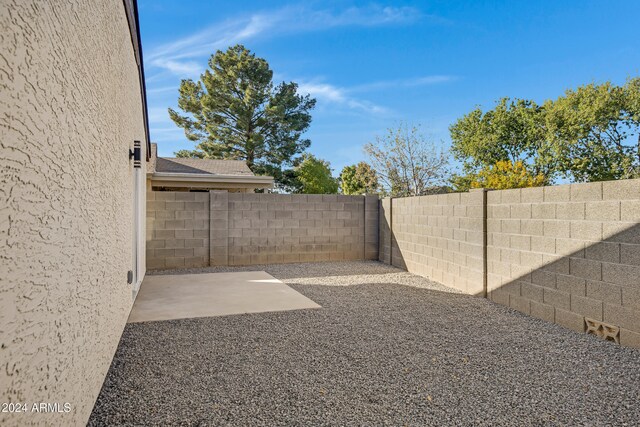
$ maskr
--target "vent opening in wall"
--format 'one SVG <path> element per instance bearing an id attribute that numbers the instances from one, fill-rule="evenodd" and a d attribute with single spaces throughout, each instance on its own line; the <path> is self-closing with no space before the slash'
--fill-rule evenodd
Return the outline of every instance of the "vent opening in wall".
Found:
<path id="1" fill-rule="evenodd" d="M 606 324 L 602 322 L 596 320 L 585 318 L 585 323 L 586 333 L 589 334 L 595 335 L 605 340 L 614 342 L 620 344 L 620 331 L 619 327 L 612 325 Z"/>
<path id="2" fill-rule="evenodd" d="M 127 273 L 127 282 L 128 284 L 132 284 L 133 282 L 133 271 L 131 270 L 130 269 Z"/>

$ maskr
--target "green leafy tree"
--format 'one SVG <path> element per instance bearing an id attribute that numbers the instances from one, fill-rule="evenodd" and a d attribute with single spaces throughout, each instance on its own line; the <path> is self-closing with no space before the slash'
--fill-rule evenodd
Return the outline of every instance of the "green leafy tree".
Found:
<path id="1" fill-rule="evenodd" d="M 601 84 L 590 84 L 566 91 L 564 95 L 553 101 L 545 103 L 548 138 L 552 141 L 560 172 L 565 176 L 577 182 L 610 180 L 640 177 L 640 77 L 628 81 L 624 86 L 616 86 L 609 82 Z"/>
<path id="2" fill-rule="evenodd" d="M 310 154 L 304 154 L 302 160 L 295 169 L 295 174 L 296 178 L 299 183 L 298 192 L 305 194 L 336 194 L 338 191 L 338 185 L 337 181 L 332 175 L 329 162 L 317 158 Z"/>
<path id="3" fill-rule="evenodd" d="M 346 195 L 356 195 L 377 193 L 379 190 L 379 186 L 377 174 L 367 162 L 361 162 L 356 165 L 345 166 L 342 171 L 339 178 L 342 193 Z"/>
<path id="4" fill-rule="evenodd" d="M 544 176 L 547 183 L 552 180 L 556 171 L 556 160 L 552 154 L 552 149 L 546 137 L 544 109 L 531 100 L 502 98 L 497 103 L 494 109 L 483 112 L 479 107 L 456 121 L 450 128 L 452 143 L 452 151 L 456 159 L 463 162 L 464 173 L 472 174 L 482 170 L 488 170 L 501 161 L 508 161 L 512 164 L 521 163 L 528 173 L 534 176 Z M 463 177 L 454 177 L 454 181 L 459 190 L 470 182 Z"/>
<path id="5" fill-rule="evenodd" d="M 218 51 L 209 59 L 209 67 L 196 83 L 192 79 L 182 80 L 179 91 L 178 107 L 184 114 L 169 108 L 169 116 L 179 127 L 183 128 L 188 139 L 196 143 L 196 151 L 180 150 L 177 155 L 183 157 L 196 157 L 245 160 L 250 169 L 255 173 L 273 175 L 278 183 L 285 186 L 291 183 L 292 174 L 285 171 L 291 168 L 310 145 L 310 141 L 301 137 L 311 124 L 311 111 L 317 102 L 308 95 L 302 96 L 297 93 L 298 85 L 293 82 L 287 83 L 283 82 L 276 86 L 272 83 L 273 73 L 266 60 L 257 57 L 242 45 L 236 45 L 225 51 Z"/>
<path id="6" fill-rule="evenodd" d="M 463 174 L 454 176 L 452 181 L 458 190 L 468 189 L 476 175 L 483 170 L 486 174 L 499 162 L 509 161 L 513 165 L 522 162 L 527 174 L 538 179 L 542 177 L 545 185 L 552 183 L 559 176 L 578 182 L 608 180 L 640 177 L 640 78 L 628 79 L 624 86 L 617 86 L 609 82 L 585 85 L 568 91 L 556 100 L 549 100 L 539 107 L 534 101 L 504 98 L 499 101 L 494 109 L 485 112 L 478 108 L 464 116 L 451 126 L 452 150 L 456 158 L 463 162 Z"/>
<path id="7" fill-rule="evenodd" d="M 388 129 L 386 134 L 376 137 L 376 142 L 365 144 L 364 149 L 372 168 L 376 173 L 385 193 L 395 197 L 415 196 L 442 192 L 449 177 L 449 158 L 446 150 L 439 148 L 421 132 L 419 126 L 402 123 L 396 128 Z"/>

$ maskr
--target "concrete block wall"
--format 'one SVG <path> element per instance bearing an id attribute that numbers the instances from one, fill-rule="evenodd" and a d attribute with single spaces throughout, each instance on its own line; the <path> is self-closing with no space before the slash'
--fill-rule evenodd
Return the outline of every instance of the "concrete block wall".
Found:
<path id="1" fill-rule="evenodd" d="M 591 332 L 622 344 L 640 348 L 640 180 L 615 181 L 496 191 L 479 190 L 466 193 L 381 200 L 379 212 L 379 260 L 475 295 L 487 295 L 492 301 L 580 332 Z"/>
<path id="2" fill-rule="evenodd" d="M 474 295 L 484 295 L 484 202 L 485 192 L 481 190 L 468 193 L 457 193 L 416 197 L 386 199 L 382 201 L 380 232 L 381 237 L 380 254 L 381 261 L 391 259 L 392 265 L 407 269 L 410 272 L 431 278 L 444 284 Z"/>
<path id="3" fill-rule="evenodd" d="M 147 268 L 153 269 L 174 268 L 205 267 L 209 265 L 210 213 L 210 196 L 208 192 L 165 192 L 147 191 L 147 237 L 146 248 Z"/>
<path id="4" fill-rule="evenodd" d="M 320 261 L 361 260 L 366 258 L 368 248 L 371 257 L 371 248 L 376 242 L 372 241 L 366 246 L 365 237 L 372 234 L 366 232 L 366 205 L 372 206 L 372 202 L 365 203 L 365 196 L 324 195 L 244 194 L 228 193 L 228 216 L 229 220 L 228 243 L 228 265 L 239 265 Z M 372 226 L 375 234 L 377 222 Z M 376 251 L 372 257 L 378 257 Z"/>
<path id="5" fill-rule="evenodd" d="M 364 199 L 364 228 L 365 238 L 364 259 L 369 260 L 378 260 L 379 232 L 379 199 L 377 195 L 367 195 Z"/>
<path id="6" fill-rule="evenodd" d="M 229 264 L 229 193 L 225 191 L 210 191 L 210 250 L 209 265 L 214 266 L 225 266 Z"/>
<path id="7" fill-rule="evenodd" d="M 147 266 L 152 269 L 274 263 L 378 259 L 378 196 L 310 195 L 300 195 L 213 192 L 208 193 L 164 192 L 150 192 L 147 205 L 148 219 Z"/>
<path id="8" fill-rule="evenodd" d="M 247 194 L 220 192 L 201 193 L 151 192 L 148 201 L 148 268 L 164 268 L 344 260 L 378 259 L 474 295 L 488 296 L 493 301 L 581 332 L 594 329 L 625 345 L 640 347 L 640 180 L 619 181 L 497 191 L 475 190 L 465 193 L 378 200 L 375 196 Z"/>
<path id="9" fill-rule="evenodd" d="M 378 260 L 387 264 L 391 264 L 391 243 L 392 235 L 391 231 L 392 225 L 391 221 L 392 217 L 391 207 L 392 208 L 392 198 L 386 198 L 379 201 L 379 255 Z"/>
<path id="10" fill-rule="evenodd" d="M 620 344 L 640 347 L 640 179 L 487 192 L 487 233 L 488 293 L 492 300 L 531 315 L 583 332 L 588 328 L 588 319 L 618 328 Z"/>

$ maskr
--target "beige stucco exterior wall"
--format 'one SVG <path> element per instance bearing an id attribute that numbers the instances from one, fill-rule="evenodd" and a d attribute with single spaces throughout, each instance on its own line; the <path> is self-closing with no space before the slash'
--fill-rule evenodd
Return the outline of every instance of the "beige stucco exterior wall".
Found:
<path id="1" fill-rule="evenodd" d="M 0 413 L 0 425 L 84 425 L 90 415 L 132 305 L 132 285 L 127 284 L 127 271 L 133 269 L 133 166 L 127 157 L 134 140 L 145 141 L 145 134 L 138 72 L 124 7 L 121 1 L 50 1 L 1 0 L 0 11 L 0 402 L 40 403 L 71 403 L 70 413 L 20 414 Z"/>

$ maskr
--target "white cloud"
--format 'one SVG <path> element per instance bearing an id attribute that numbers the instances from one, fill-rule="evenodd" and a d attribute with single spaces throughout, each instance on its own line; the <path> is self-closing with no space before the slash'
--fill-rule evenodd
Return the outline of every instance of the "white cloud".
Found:
<path id="1" fill-rule="evenodd" d="M 422 17 L 421 12 L 415 8 L 407 7 L 393 7 L 391 6 L 383 7 L 376 5 L 365 7 L 352 7 L 336 13 L 330 10 L 320 10 L 314 11 L 304 8 L 294 9 L 290 10 L 292 17 L 297 18 L 293 25 L 299 29 L 316 30 L 344 26 L 361 26 L 365 27 L 396 24 L 405 24 L 414 22 Z"/>
<path id="2" fill-rule="evenodd" d="M 353 94 L 387 89 L 408 88 L 420 86 L 440 84 L 455 81 L 458 77 L 445 75 L 432 75 L 414 78 L 381 81 L 343 88 L 332 85 L 327 83 L 314 81 L 300 83 L 298 91 L 302 94 L 308 93 L 322 103 L 331 104 L 347 107 L 351 109 L 375 115 L 387 115 L 392 112 L 385 107 L 380 106 L 366 100 L 361 99 Z"/>
<path id="3" fill-rule="evenodd" d="M 431 75 L 421 77 L 405 79 L 395 79 L 364 84 L 352 87 L 349 91 L 354 92 L 368 92 L 377 90 L 381 90 L 393 88 L 406 88 L 441 84 L 451 82 L 457 80 L 459 77 L 448 75 Z"/>
<path id="4" fill-rule="evenodd" d="M 154 127 L 153 131 L 156 133 L 169 134 L 176 133 L 180 133 L 180 134 L 184 133 L 184 129 L 176 127 L 163 128 L 161 127 Z"/>
<path id="5" fill-rule="evenodd" d="M 160 87 L 149 89 L 147 90 L 147 94 L 156 94 L 170 92 L 178 92 L 178 86 L 176 85 L 171 85 L 173 86 L 168 86 Z"/>
<path id="6" fill-rule="evenodd" d="M 208 56 L 219 49 L 224 49 L 231 45 L 264 38 L 326 30 L 341 27 L 373 27 L 391 25 L 407 25 L 422 19 L 441 24 L 444 20 L 436 16 L 424 14 L 416 8 L 372 5 L 360 7 L 352 7 L 340 10 L 327 8 L 321 9 L 299 5 L 286 7 L 273 11 L 261 12 L 217 23 L 200 31 L 177 40 L 151 49 L 145 59 L 149 68 L 156 72 L 146 81 L 163 80 L 170 76 L 176 76 L 182 78 L 197 78 L 204 69 Z M 370 115 L 378 116 L 391 113 L 388 109 L 362 98 L 357 93 L 396 87 L 409 87 L 443 83 L 456 78 L 452 76 L 436 75 L 402 80 L 392 80 L 372 83 L 345 88 L 318 81 L 313 81 L 300 84 L 299 91 L 303 93 L 309 93 L 319 101 L 319 105 L 331 105 Z M 166 110 L 156 112 L 150 111 L 150 121 L 158 123 L 166 122 L 168 118 Z M 150 88 L 149 93 L 159 93 L 172 91 L 171 87 Z"/>
<path id="7" fill-rule="evenodd" d="M 323 83 L 300 83 L 298 87 L 298 92 L 303 94 L 310 93 L 313 97 L 334 102 L 346 102 L 346 97 L 343 90 L 329 84 Z"/>
<path id="8" fill-rule="evenodd" d="M 180 61 L 162 58 L 157 58 L 152 60 L 152 64 L 158 67 L 163 68 L 177 75 L 193 78 L 198 76 L 202 71 L 202 66 L 194 61 L 190 61 L 180 62 Z"/>
<path id="9" fill-rule="evenodd" d="M 319 102 L 324 103 L 347 107 L 354 110 L 358 110 L 366 113 L 378 115 L 388 113 L 388 109 L 365 100 L 356 99 L 348 95 L 348 90 L 325 83 L 319 83 L 307 82 L 305 83 L 300 83 L 298 87 L 298 92 L 302 94 L 309 94 L 314 98 L 318 99 Z"/>
<path id="10" fill-rule="evenodd" d="M 409 24 L 424 17 L 434 20 L 438 17 L 422 14 L 419 10 L 410 7 L 374 6 L 354 7 L 337 12 L 333 10 L 314 10 L 304 6 L 287 7 L 271 12 L 263 12 L 215 24 L 201 31 L 171 43 L 155 47 L 145 58 L 150 65 L 166 70 L 183 77 L 194 77 L 203 69 L 192 59 L 205 57 L 220 49 L 260 37 L 271 37 L 299 33 L 324 30 L 339 27 L 352 26 L 369 27 L 373 26 Z"/>
<path id="11" fill-rule="evenodd" d="M 148 109 L 148 117 L 150 124 L 165 123 L 170 120 L 167 108 L 157 107 L 153 107 Z"/>
<path id="12" fill-rule="evenodd" d="M 154 125 L 152 125 L 150 130 L 151 136 L 153 142 L 171 142 L 186 141 L 184 134 L 184 129 L 178 127 L 169 119 L 164 121 L 158 122 Z"/>
<path id="13" fill-rule="evenodd" d="M 457 76 L 443 75 L 434 75 L 432 76 L 427 76 L 407 81 L 407 85 L 412 86 L 422 85 L 426 85 L 450 82 L 457 79 Z"/>

